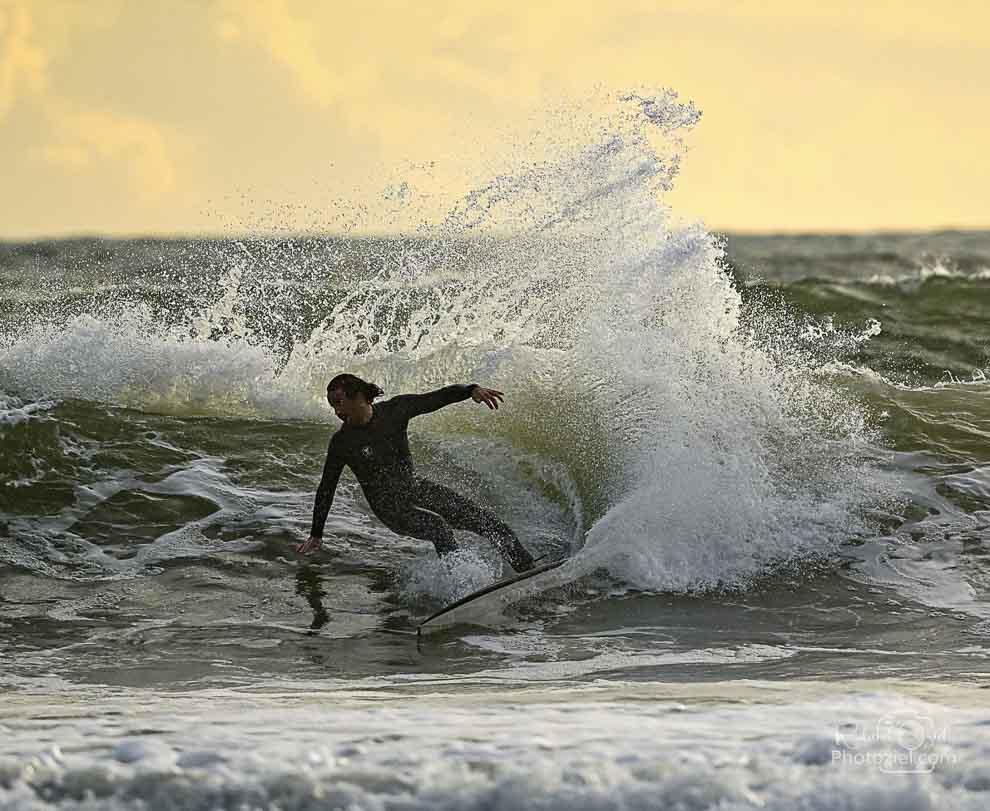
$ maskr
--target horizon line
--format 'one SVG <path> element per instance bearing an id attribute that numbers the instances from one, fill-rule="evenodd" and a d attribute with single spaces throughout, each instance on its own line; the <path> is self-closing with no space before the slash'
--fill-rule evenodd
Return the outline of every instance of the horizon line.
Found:
<path id="1" fill-rule="evenodd" d="M 0 236 L 0 244 L 26 244 L 47 242 L 96 241 L 180 241 L 248 240 L 261 239 L 288 238 L 373 239 L 378 238 L 430 238 L 413 232 L 389 231 L 367 231 L 359 233 L 348 233 L 325 231 L 260 229 L 251 232 L 224 233 L 206 231 L 144 232 L 102 232 L 85 230 L 23 236 Z M 702 225 L 712 234 L 739 237 L 767 237 L 911 235 L 990 232 L 990 224 L 982 227 L 953 225 L 917 227 L 883 227 L 850 229 L 828 228 L 816 229 L 804 228 L 762 229 L 710 227 Z"/>

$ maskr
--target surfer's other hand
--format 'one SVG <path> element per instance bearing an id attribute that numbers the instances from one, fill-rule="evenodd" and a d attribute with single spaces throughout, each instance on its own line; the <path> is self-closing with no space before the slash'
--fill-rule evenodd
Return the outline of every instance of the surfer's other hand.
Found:
<path id="1" fill-rule="evenodd" d="M 471 394 L 472 400 L 476 402 L 483 402 L 491 409 L 497 409 L 500 403 L 504 398 L 504 394 L 500 391 L 479 386 L 475 386 Z"/>
<path id="2" fill-rule="evenodd" d="M 311 535 L 305 542 L 298 544 L 295 548 L 298 553 L 308 555 L 318 550 L 322 545 L 323 538 Z"/>

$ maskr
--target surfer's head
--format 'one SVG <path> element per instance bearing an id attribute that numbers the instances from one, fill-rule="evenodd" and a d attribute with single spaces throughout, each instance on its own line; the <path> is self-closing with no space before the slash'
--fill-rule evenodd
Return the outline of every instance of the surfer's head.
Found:
<path id="1" fill-rule="evenodd" d="M 346 421 L 356 418 L 359 422 L 367 413 L 367 406 L 384 393 L 378 385 L 366 381 L 352 374 L 343 373 L 335 376 L 327 386 L 327 399 L 339 419 Z"/>

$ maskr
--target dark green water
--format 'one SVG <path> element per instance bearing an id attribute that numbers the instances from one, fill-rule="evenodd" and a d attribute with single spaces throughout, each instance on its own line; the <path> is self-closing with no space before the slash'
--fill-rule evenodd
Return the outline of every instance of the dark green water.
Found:
<path id="1" fill-rule="evenodd" d="M 519 607 L 525 628 L 534 621 L 570 660 L 593 657 L 601 633 L 618 634 L 625 652 L 706 650 L 723 645 L 758 645 L 788 653 L 738 665 L 740 676 L 834 676 L 870 669 L 935 679 L 982 672 L 983 659 L 965 651 L 982 637 L 987 624 L 990 413 L 985 367 L 990 234 L 939 234 L 865 237 L 730 237 L 721 270 L 700 264 L 693 271 L 723 276 L 717 295 L 694 291 L 689 352 L 724 352 L 698 314 L 727 302 L 738 306 L 738 323 L 727 339 L 747 343 L 727 375 L 757 361 L 771 364 L 700 398 L 706 413 L 656 408 L 672 375 L 698 387 L 719 387 L 705 357 L 685 372 L 658 347 L 655 360 L 612 356 L 630 379 L 633 414 L 619 412 L 616 392 L 550 376 L 541 363 L 586 370 L 569 357 L 588 338 L 557 334 L 555 346 L 519 326 L 548 312 L 525 313 L 532 285 L 516 295 L 516 335 L 489 312 L 487 345 L 461 346 L 456 317 L 487 285 L 472 274 L 398 298 L 381 287 L 384 268 L 430 251 L 427 242 L 386 240 L 68 242 L 3 246 L 2 478 L 0 493 L 0 619 L 9 672 L 24 676 L 54 668 L 77 679 L 126 684 L 237 684 L 263 673 L 304 677 L 489 669 L 507 664 L 500 645 L 465 646 L 456 634 L 439 638 L 440 659 L 410 644 L 416 618 L 498 574 L 499 560 L 476 537 L 463 538 L 470 559 L 444 569 L 420 542 L 392 535 L 374 520 L 354 483 L 345 477 L 331 517 L 328 549 L 309 562 L 290 551 L 304 535 L 326 443 L 335 424 L 319 388 L 344 346 L 359 366 L 412 391 L 485 373 L 510 396 L 497 420 L 463 405 L 426 419 L 412 438 L 423 474 L 446 481 L 505 515 L 536 552 L 576 551 L 589 557 L 577 581 Z M 674 486 L 678 507 L 643 480 L 642 452 L 659 453 L 677 429 L 687 438 L 676 465 L 704 468 L 713 449 L 722 455 L 721 497 L 753 499 L 734 544 L 756 548 L 736 557 L 724 554 L 724 506 Z M 842 449 L 801 447 L 800 414 L 819 407 Z M 426 313 L 425 329 L 451 329 L 449 344 L 411 349 L 410 334 Z M 656 664 L 670 678 L 725 677 L 724 666 Z M 690 537 L 670 550 L 664 538 L 630 538 L 665 519 Z M 765 445 L 737 435 L 736 412 L 752 411 Z M 362 321 L 366 325 L 326 352 L 320 338 Z M 484 252 L 470 244 L 456 250 L 464 268 Z M 384 330 L 363 351 L 355 346 L 373 324 Z M 799 503 L 819 513 L 768 515 Z M 746 392 L 754 384 L 774 390 L 772 399 Z M 636 399 L 635 384 L 656 390 L 649 400 Z"/>

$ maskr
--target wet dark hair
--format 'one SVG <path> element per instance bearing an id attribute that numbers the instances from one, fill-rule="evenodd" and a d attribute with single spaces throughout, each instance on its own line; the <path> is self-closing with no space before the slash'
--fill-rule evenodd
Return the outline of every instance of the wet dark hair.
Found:
<path id="1" fill-rule="evenodd" d="M 334 389 L 342 389 L 345 395 L 352 399 L 359 393 L 363 394 L 366 400 L 370 402 L 383 394 L 383 390 L 377 385 L 366 381 L 352 374 L 343 373 L 335 376 L 328 384 L 327 391 L 328 395 Z"/>

